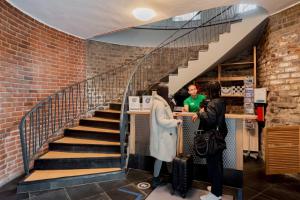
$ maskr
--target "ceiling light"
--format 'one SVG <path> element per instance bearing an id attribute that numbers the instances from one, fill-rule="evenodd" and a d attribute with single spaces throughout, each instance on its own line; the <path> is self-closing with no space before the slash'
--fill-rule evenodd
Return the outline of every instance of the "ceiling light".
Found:
<path id="1" fill-rule="evenodd" d="M 147 8 L 137 8 L 133 10 L 132 13 L 136 19 L 137 18 L 139 20 L 143 21 L 147 21 L 152 19 L 152 18 L 156 16 L 156 14 L 154 10 Z"/>

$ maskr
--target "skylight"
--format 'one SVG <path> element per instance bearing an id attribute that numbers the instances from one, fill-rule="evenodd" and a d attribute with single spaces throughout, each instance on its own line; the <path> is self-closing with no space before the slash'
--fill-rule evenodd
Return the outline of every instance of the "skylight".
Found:
<path id="1" fill-rule="evenodd" d="M 194 11 L 196 12 L 193 12 L 177 16 L 173 17 L 172 20 L 175 21 L 188 21 L 193 18 L 193 20 L 199 20 L 201 19 L 201 15 L 199 14 L 198 16 L 194 17 L 198 12 L 199 11 Z"/>
<path id="2" fill-rule="evenodd" d="M 253 4 L 239 4 L 238 9 L 238 13 L 243 13 L 253 10 L 257 8 L 257 5 Z"/>

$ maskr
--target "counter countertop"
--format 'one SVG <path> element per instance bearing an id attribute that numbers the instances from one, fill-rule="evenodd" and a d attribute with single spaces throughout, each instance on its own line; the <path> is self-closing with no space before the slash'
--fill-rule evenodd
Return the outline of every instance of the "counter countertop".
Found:
<path id="1" fill-rule="evenodd" d="M 257 115 L 245 114 L 225 114 L 226 119 L 227 118 L 238 119 L 257 119 Z M 130 114 L 134 114 L 145 115 L 150 114 L 150 111 L 148 110 L 141 110 L 139 111 L 129 111 L 126 113 Z M 189 112 L 173 112 L 174 116 L 193 116 L 194 114 L 195 113 Z"/>

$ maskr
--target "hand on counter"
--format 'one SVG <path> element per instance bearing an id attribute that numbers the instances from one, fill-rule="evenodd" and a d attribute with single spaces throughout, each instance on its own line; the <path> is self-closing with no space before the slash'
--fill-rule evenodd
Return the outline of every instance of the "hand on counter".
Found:
<path id="1" fill-rule="evenodd" d="M 182 126 L 183 122 L 181 119 L 178 119 L 177 121 L 177 125 L 180 126 Z"/>
<path id="2" fill-rule="evenodd" d="M 198 116 L 196 112 L 192 117 L 192 121 L 195 122 L 198 118 Z M 204 108 L 202 107 L 199 112 L 202 113 L 200 112 L 205 112 Z"/>
<path id="3" fill-rule="evenodd" d="M 182 110 L 182 112 L 188 112 L 188 109 L 185 107 L 183 107 Z"/>
<path id="4" fill-rule="evenodd" d="M 195 113 L 192 117 L 192 121 L 194 122 L 198 119 L 198 115 L 196 114 Z"/>

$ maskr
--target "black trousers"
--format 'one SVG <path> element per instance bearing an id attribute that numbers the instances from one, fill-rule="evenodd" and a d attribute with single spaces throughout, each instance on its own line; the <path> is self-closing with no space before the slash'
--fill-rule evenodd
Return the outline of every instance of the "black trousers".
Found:
<path id="1" fill-rule="evenodd" d="M 212 156 L 210 156 L 205 160 L 207 160 L 208 172 L 208 176 L 212 185 L 211 190 L 211 191 L 216 197 L 222 196 L 223 175 L 223 151 L 222 151 Z"/>

